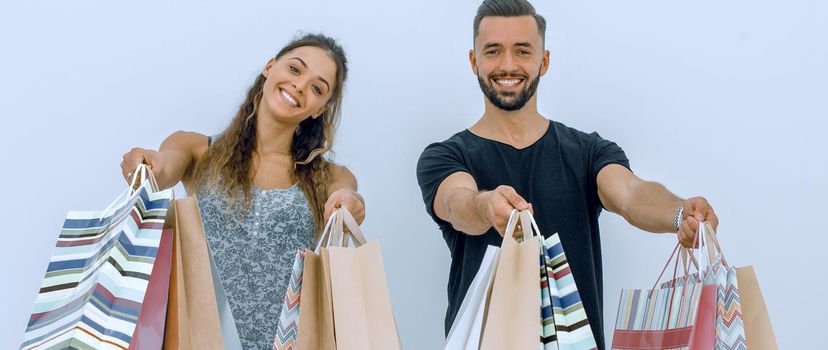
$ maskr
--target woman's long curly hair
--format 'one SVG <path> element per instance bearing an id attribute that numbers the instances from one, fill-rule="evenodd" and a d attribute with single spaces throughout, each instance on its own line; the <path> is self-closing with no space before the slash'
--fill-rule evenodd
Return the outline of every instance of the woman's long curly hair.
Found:
<path id="1" fill-rule="evenodd" d="M 340 118 L 344 82 L 347 75 L 347 60 L 343 49 L 333 38 L 320 34 L 305 34 L 293 40 L 280 50 L 274 59 L 278 59 L 294 49 L 306 46 L 318 47 L 326 51 L 336 64 L 336 79 L 329 99 L 322 115 L 316 118 L 307 118 L 300 123 L 294 135 L 290 151 L 294 162 L 293 177 L 305 194 L 312 212 L 317 236 L 321 230 L 325 203 L 328 196 L 327 189 L 331 182 L 331 162 L 323 157 L 324 153 L 331 149 L 334 139 L 334 134 Z M 217 186 L 227 194 L 231 208 L 239 204 L 239 196 L 243 197 L 244 210 L 248 210 L 252 202 L 253 173 L 253 156 L 257 142 L 256 124 L 258 107 L 263 95 L 264 76 L 259 74 L 230 124 L 212 143 L 202 160 L 196 164 L 193 174 L 192 188 L 188 189 L 190 193 L 198 193 L 208 184 Z"/>

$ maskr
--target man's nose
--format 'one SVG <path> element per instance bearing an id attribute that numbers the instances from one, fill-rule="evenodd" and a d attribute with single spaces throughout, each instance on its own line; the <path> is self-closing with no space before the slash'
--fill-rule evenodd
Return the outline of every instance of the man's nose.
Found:
<path id="1" fill-rule="evenodd" d="M 500 67 L 503 71 L 510 72 L 517 70 L 517 65 L 513 55 L 509 54 L 505 54 L 507 55 L 503 55 L 503 57 L 500 63 Z"/>

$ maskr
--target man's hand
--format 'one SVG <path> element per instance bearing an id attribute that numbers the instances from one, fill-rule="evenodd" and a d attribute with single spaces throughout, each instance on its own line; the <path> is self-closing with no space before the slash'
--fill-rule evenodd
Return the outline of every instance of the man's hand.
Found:
<path id="1" fill-rule="evenodd" d="M 493 226 L 501 236 L 503 235 L 511 213 L 513 209 L 522 210 L 528 210 L 532 211 L 532 206 L 516 192 L 513 187 L 502 185 L 491 191 L 480 192 L 473 197 L 475 211 L 482 221 L 487 222 Z"/>
<path id="2" fill-rule="evenodd" d="M 709 221 L 714 230 L 718 228 L 719 220 L 712 207 L 704 197 L 692 197 L 684 201 L 684 209 L 679 231 L 677 235 L 680 243 L 685 247 L 689 248 L 694 247 L 694 243 L 700 222 Z M 699 245 L 697 241 L 695 245 Z"/>

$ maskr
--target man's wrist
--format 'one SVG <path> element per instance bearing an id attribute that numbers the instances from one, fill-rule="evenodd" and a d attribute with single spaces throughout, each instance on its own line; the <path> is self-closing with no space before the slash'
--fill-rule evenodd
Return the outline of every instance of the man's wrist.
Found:
<path id="1" fill-rule="evenodd" d="M 679 232 L 681 223 L 683 218 L 684 210 L 684 202 L 682 202 L 679 206 L 675 212 L 674 221 L 674 232 Z"/>
<path id="2" fill-rule="evenodd" d="M 479 222 L 489 225 L 493 224 L 487 219 L 486 210 L 487 212 L 487 195 L 490 191 L 476 191 L 472 196 L 472 200 L 473 210 L 474 214 Z"/>

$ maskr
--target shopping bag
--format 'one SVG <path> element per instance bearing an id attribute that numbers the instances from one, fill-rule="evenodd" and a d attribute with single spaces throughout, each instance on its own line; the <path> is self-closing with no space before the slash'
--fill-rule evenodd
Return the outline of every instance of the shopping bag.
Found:
<path id="1" fill-rule="evenodd" d="M 233 314 L 223 286 L 219 271 L 215 263 L 212 252 L 209 248 L 208 243 L 208 252 L 213 284 L 213 288 L 215 292 L 218 315 L 221 332 L 221 337 L 223 342 L 224 350 L 243 350 Z"/>
<path id="2" fill-rule="evenodd" d="M 513 211 L 507 224 L 496 269 L 485 322 L 483 329 L 480 349 L 486 350 L 517 349 L 535 349 L 539 347 L 539 326 L 541 322 L 540 312 L 541 308 L 538 292 L 538 287 L 540 282 L 539 273 L 540 240 L 532 228 L 531 217 L 527 211 L 521 212 Z M 519 242 L 513 237 L 519 220 L 522 230 L 522 242 Z"/>
<path id="3" fill-rule="evenodd" d="M 736 271 L 741 301 L 742 313 L 745 331 L 746 343 L 748 349 L 774 350 L 779 348 L 778 347 L 771 324 L 769 314 L 762 295 L 759 284 L 752 266 L 736 267 Z"/>
<path id="4" fill-rule="evenodd" d="M 224 345 L 216 295 L 210 261 L 209 253 L 199 208 L 195 196 L 174 201 L 176 231 L 173 258 L 173 269 L 171 273 L 169 305 L 164 342 L 164 349 L 182 350 L 199 349 L 223 349 Z"/>
<path id="5" fill-rule="evenodd" d="M 48 266 L 21 344 L 21 349 L 92 348 L 114 348 L 127 349 L 130 345 L 143 308 L 162 240 L 163 227 L 168 207 L 173 195 L 172 190 L 158 191 L 150 170 L 143 164 L 137 168 L 129 188 L 103 211 L 68 213 Z"/>
<path id="6" fill-rule="evenodd" d="M 445 350 L 475 350 L 479 348 L 486 307 L 493 280 L 496 263 L 501 249 L 495 246 L 487 246 L 481 265 L 465 296 L 446 339 Z"/>
<path id="7" fill-rule="evenodd" d="M 304 251 L 298 251 L 294 260 L 291 274 L 284 298 L 279 320 L 278 321 L 274 343 L 272 350 L 294 350 L 298 348 L 297 340 L 299 328 L 300 304 L 300 299 L 304 266 Z"/>
<path id="8" fill-rule="evenodd" d="M 675 256 L 673 279 L 658 286 L 658 280 L 652 289 L 624 289 L 621 294 L 612 345 L 612 349 L 676 349 L 707 350 L 716 347 L 717 331 L 717 286 L 715 276 L 711 271 L 711 255 L 702 253 L 706 248 L 704 225 L 699 225 L 699 248 L 693 261 L 697 261 L 697 273 L 690 273 L 689 267 L 685 265 L 685 275 L 677 278 L 679 259 L 681 246 L 677 244 L 660 275 L 659 281 Z"/>
<path id="9" fill-rule="evenodd" d="M 345 208 L 339 208 L 337 212 L 338 221 L 348 228 L 351 232 L 344 232 L 342 224 L 335 225 L 333 238 L 343 237 L 341 247 L 329 244 L 327 264 L 330 268 L 330 275 L 336 344 L 338 350 L 356 350 L 368 349 L 385 350 L 402 349 L 392 308 L 382 261 L 380 246 L 376 240 L 366 241 L 357 223 Z M 349 238 L 353 240 L 355 248 L 347 247 Z"/>
<path id="10" fill-rule="evenodd" d="M 579 294 L 558 233 L 554 233 L 542 241 L 541 278 L 541 300 L 542 308 L 541 343 L 544 349 L 554 350 L 559 349 L 564 350 L 596 349 L 597 345 Z M 536 222 L 532 219 L 533 227 L 539 232 Z"/>
<path id="11" fill-rule="evenodd" d="M 168 210 L 156 260 L 153 268 L 144 302 L 129 349 L 130 350 L 158 350 L 162 348 L 165 329 L 172 258 L 174 227 L 168 227 L 166 222 L 174 222 L 174 215 L 169 215 L 175 210 Z"/>
<path id="12" fill-rule="evenodd" d="M 334 325 L 333 310 L 330 281 L 330 272 L 329 261 L 327 267 L 324 261 L 328 261 L 327 249 L 323 249 L 331 239 L 331 229 L 338 216 L 334 213 L 330 217 L 320 237 L 318 244 L 314 250 L 304 250 L 302 265 L 302 280 L 300 289 L 299 304 L 298 330 L 296 341 L 300 350 L 336 350 L 336 340 L 334 334 Z"/>
<path id="13" fill-rule="evenodd" d="M 729 265 L 713 228 L 707 221 L 700 226 L 707 244 L 707 251 L 713 262 L 707 272 L 709 279 L 715 281 L 717 293 L 716 328 L 716 349 L 747 349 L 741 301 L 741 291 L 738 284 L 736 268 Z"/>

